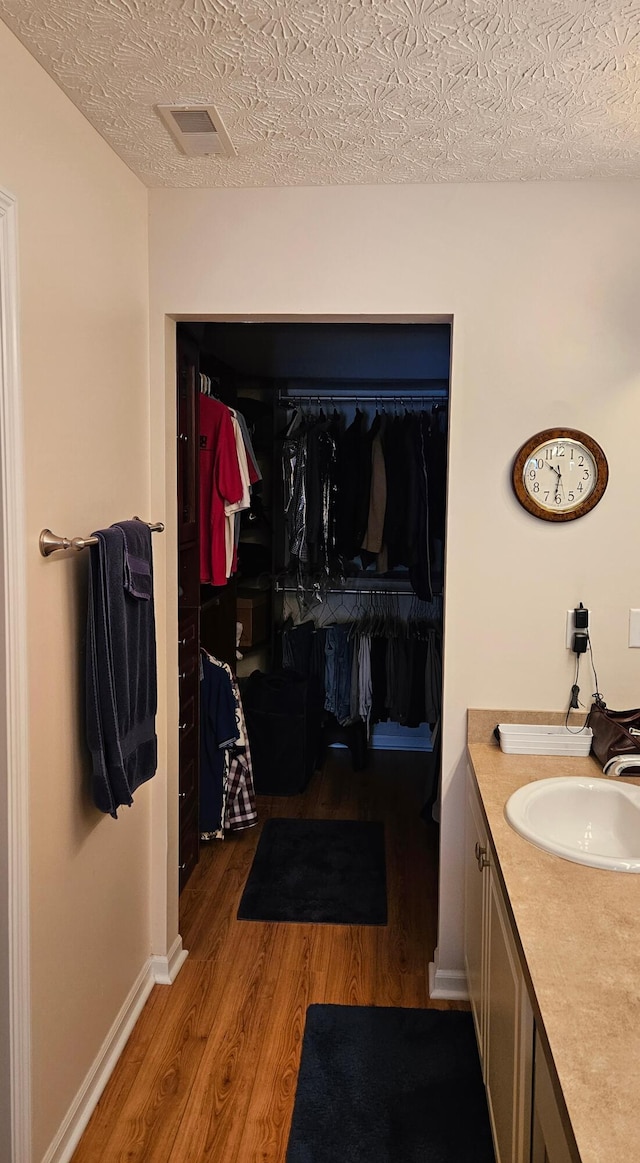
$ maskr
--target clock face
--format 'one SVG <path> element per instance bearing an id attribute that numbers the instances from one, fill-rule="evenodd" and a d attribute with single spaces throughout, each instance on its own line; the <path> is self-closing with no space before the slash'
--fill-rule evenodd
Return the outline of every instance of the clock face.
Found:
<path id="1" fill-rule="evenodd" d="M 578 430 L 557 428 L 541 431 L 529 439 L 518 452 L 512 469 L 512 483 L 518 500 L 529 512 L 543 520 L 561 522 L 579 518 L 591 510 L 601 499 L 608 481 L 608 466 L 603 450 L 590 436 Z"/>
<path id="2" fill-rule="evenodd" d="M 596 486 L 598 478 L 598 468 L 594 457 L 586 446 L 580 441 L 568 439 L 541 443 L 525 461 L 523 469 L 523 484 L 530 498 L 542 509 L 552 512 L 566 512 L 576 509 L 591 496 Z"/>

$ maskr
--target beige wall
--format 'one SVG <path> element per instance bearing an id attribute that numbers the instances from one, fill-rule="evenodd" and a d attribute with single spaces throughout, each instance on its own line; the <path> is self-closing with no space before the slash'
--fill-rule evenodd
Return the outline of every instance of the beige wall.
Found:
<path id="1" fill-rule="evenodd" d="M 439 965 L 442 970 L 461 970 L 462 869 L 461 860 L 466 707 L 559 708 L 566 706 L 573 670 L 564 642 L 565 611 L 581 600 L 593 610 L 594 641 L 601 686 L 611 706 L 636 705 L 640 683 L 640 653 L 626 646 L 628 608 L 640 605 L 640 542 L 634 533 L 638 490 L 636 437 L 640 405 L 640 183 L 602 182 L 224 191 L 152 190 L 150 196 L 152 410 L 156 418 L 153 457 L 159 467 L 154 483 L 158 503 L 172 495 L 173 382 L 164 396 L 166 315 L 386 315 L 451 313 L 454 318 L 445 660 L 444 774 Z M 521 443 L 536 431 L 559 423 L 584 429 L 602 443 L 610 464 L 610 486 L 598 509 L 578 522 L 556 526 L 531 518 L 516 504 L 510 489 L 510 464 Z M 581 686 L 587 703 L 593 686 L 584 666 Z"/>
<path id="2" fill-rule="evenodd" d="M 627 608 L 639 605 L 640 545 L 634 537 L 635 447 L 640 376 L 638 183 L 592 183 L 230 191 L 151 191 L 151 412 L 148 393 L 146 192 L 0 23 L 0 184 L 18 196 L 22 358 L 26 433 L 31 773 L 35 1160 L 41 1159 L 149 952 L 164 952 L 177 933 L 175 748 L 177 681 L 165 679 L 160 694 L 161 771 L 117 822 L 99 815 L 88 802 L 81 720 L 86 557 L 40 559 L 36 539 L 43 524 L 63 533 L 81 533 L 133 512 L 175 522 L 174 330 L 166 315 L 454 315 L 452 422 L 445 660 L 445 735 L 440 938 L 440 967 L 460 969 L 462 784 L 466 706 L 564 706 L 572 668 L 564 646 L 564 611 L 581 599 L 592 608 L 600 683 L 612 706 L 637 703 L 640 653 L 626 649 Z M 535 522 L 514 503 L 508 468 L 516 449 L 532 432 L 557 422 L 584 428 L 601 442 L 610 460 L 611 482 L 602 504 L 584 520 L 562 528 Z M 170 533 L 155 548 L 161 670 L 175 676 L 175 548 Z"/>
<path id="3" fill-rule="evenodd" d="M 0 184 L 17 197 L 21 312 L 21 351 L 25 414 L 30 703 L 32 951 L 34 1162 L 43 1156 L 150 951 L 149 878 L 151 784 L 139 790 L 133 809 L 123 809 L 117 822 L 93 809 L 86 791 L 88 764 L 83 741 L 82 643 L 84 634 L 87 555 L 41 559 L 36 542 L 43 525 L 65 535 L 83 534 L 123 517 L 150 513 L 148 439 L 148 292 L 146 191 L 8 31 L 0 24 Z"/>

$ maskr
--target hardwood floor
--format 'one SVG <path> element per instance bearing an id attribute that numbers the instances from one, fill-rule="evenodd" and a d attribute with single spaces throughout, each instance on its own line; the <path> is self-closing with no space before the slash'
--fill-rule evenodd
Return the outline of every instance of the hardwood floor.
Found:
<path id="1" fill-rule="evenodd" d="M 383 927 L 237 922 L 235 915 L 262 826 L 207 846 L 181 898 L 181 935 L 190 955 L 172 987 L 156 985 L 74 1155 L 72 1163 L 203 1163 L 284 1163 L 307 1006 L 316 1002 L 417 1007 L 468 1008 L 457 1003 L 429 1003 L 427 981 L 428 962 L 432 959 L 436 933 L 437 828 L 419 817 L 422 783 L 420 755 L 375 751 L 368 771 L 353 774 L 347 752 L 333 751 L 322 773 L 316 773 L 305 796 L 259 798 L 260 824 L 270 816 L 385 820 L 389 923 Z"/>

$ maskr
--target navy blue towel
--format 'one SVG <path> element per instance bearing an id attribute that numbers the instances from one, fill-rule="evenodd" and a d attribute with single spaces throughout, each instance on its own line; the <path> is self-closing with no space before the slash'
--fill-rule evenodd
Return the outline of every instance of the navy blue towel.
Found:
<path id="1" fill-rule="evenodd" d="M 135 590 L 145 577 L 135 564 L 126 564 L 127 546 L 123 527 L 117 526 L 95 532 L 98 543 L 90 547 L 90 564 L 86 659 L 86 735 L 92 758 L 92 791 L 95 804 L 100 810 L 117 818 L 117 808 L 124 804 L 131 806 L 135 789 L 154 775 L 157 765 L 157 742 L 155 730 L 157 699 L 156 649 L 150 539 L 150 530 L 142 523 L 123 522 L 122 526 L 139 525 L 149 539 L 149 592 L 135 597 Z"/>
<path id="2" fill-rule="evenodd" d="M 114 527 L 121 529 L 124 537 L 124 582 L 126 590 L 135 597 L 145 600 L 150 600 L 153 592 L 152 569 L 151 531 L 145 522 L 134 519 L 117 523 Z"/>

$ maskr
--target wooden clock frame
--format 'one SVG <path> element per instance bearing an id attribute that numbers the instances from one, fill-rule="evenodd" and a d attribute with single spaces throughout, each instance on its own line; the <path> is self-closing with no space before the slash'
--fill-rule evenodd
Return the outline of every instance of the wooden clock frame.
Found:
<path id="1" fill-rule="evenodd" d="M 525 442 L 516 455 L 512 469 L 512 483 L 515 494 L 520 504 L 531 514 L 540 519 L 556 523 L 576 520 L 592 510 L 600 501 L 607 486 L 609 473 L 607 460 L 601 447 L 595 440 L 580 430 L 562 427 L 546 429 L 537 433 Z M 560 512 L 542 509 L 528 493 L 524 484 L 524 468 L 534 450 L 544 443 L 551 442 L 557 443 L 563 440 L 577 441 L 584 445 L 593 458 L 597 471 L 597 479 L 594 489 L 586 499 L 570 511 Z"/>

